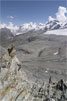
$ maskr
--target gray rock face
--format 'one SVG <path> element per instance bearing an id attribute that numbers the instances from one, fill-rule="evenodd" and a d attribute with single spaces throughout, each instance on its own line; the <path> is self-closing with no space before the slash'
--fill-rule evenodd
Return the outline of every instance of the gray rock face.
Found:
<path id="1" fill-rule="evenodd" d="M 6 49 L 4 47 L 0 46 L 0 58 L 3 56 L 6 51 Z"/>
<path id="2" fill-rule="evenodd" d="M 22 68 L 21 70 L 22 65 L 18 58 L 17 57 L 15 52 L 16 52 L 15 48 L 14 47 L 9 49 L 12 51 L 10 51 L 10 55 L 8 49 L 7 51 L 3 57 L 2 58 L 2 62 L 1 64 L 5 64 L 5 68 L 3 68 L 3 65 L 1 65 L 0 78 L 0 101 L 67 101 L 67 86 L 66 82 L 65 82 L 62 80 L 58 81 L 60 82 L 56 81 L 52 81 L 51 77 L 50 76 L 49 82 L 43 81 L 45 82 L 42 82 L 38 80 L 34 82 L 33 82 L 29 80 L 28 79 L 26 74 L 23 70 Z M 20 65 L 20 69 L 19 67 Z"/>

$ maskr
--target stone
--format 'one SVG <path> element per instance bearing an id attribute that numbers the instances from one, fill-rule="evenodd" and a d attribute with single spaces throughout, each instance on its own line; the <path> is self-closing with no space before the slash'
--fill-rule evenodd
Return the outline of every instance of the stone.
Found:
<path id="1" fill-rule="evenodd" d="M 14 48 L 9 48 L 5 54 L 2 59 L 2 64 L 4 64 L 5 68 L 2 67 L 4 66 L 1 67 L 0 78 L 0 101 L 66 101 L 67 99 L 67 83 L 62 80 L 54 82 L 54 80 L 53 82 L 50 76 L 49 81 L 50 82 L 42 82 L 38 81 L 38 80 L 34 82 L 30 82 L 28 79 L 26 73 L 22 70 L 24 69 L 20 69 L 22 68 L 22 64 L 21 63 L 16 55 L 16 49 Z"/>

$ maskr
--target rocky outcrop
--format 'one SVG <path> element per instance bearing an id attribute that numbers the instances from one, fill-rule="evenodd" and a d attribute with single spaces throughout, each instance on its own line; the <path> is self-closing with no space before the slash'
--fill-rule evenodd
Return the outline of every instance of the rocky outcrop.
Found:
<path id="1" fill-rule="evenodd" d="M 0 42 L 3 41 L 11 39 L 13 39 L 14 36 L 10 29 L 6 28 L 1 28 L 0 31 Z"/>
<path id="2" fill-rule="evenodd" d="M 52 81 L 51 77 L 50 77 L 48 82 L 44 81 L 43 82 L 36 80 L 38 81 L 33 82 L 28 80 L 26 73 L 23 71 L 21 62 L 19 60 L 16 55 L 16 50 L 14 46 L 12 44 L 11 48 L 7 49 L 7 51 L 3 57 L 2 59 L 0 75 L 0 101 L 67 101 L 67 86 L 66 82 L 65 82 L 62 80 L 58 81 L 60 82 L 56 81 Z"/>
<path id="3" fill-rule="evenodd" d="M 4 56 L 3 55 L 2 61 L 0 77 L 0 100 L 3 101 L 7 101 L 5 100 L 10 101 L 15 101 L 15 99 L 19 98 L 16 96 L 19 96 L 23 91 L 24 93 L 24 89 L 26 89 L 28 87 L 28 83 L 24 83 L 27 82 L 27 78 L 25 72 L 20 70 L 21 68 L 21 64 L 17 57 L 16 56 L 16 52 L 14 47 L 13 46 L 9 49 L 8 49 Z M 27 87 L 25 87 L 26 85 Z M 17 95 L 14 95 L 15 94 Z M 14 100 L 11 100 L 12 99 Z"/>

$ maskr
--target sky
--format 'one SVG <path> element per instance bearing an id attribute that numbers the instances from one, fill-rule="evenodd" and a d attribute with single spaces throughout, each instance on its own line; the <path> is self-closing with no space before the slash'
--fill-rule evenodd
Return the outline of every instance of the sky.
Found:
<path id="1" fill-rule="evenodd" d="M 7 0 L 6 2 L 6 0 L 2 0 L 1 2 L 0 0 L 0 12 L 1 10 L 0 19 L 1 23 L 5 23 L 8 24 L 6 23 L 11 22 L 15 24 L 16 25 L 20 25 L 22 24 L 31 22 L 36 23 L 46 23 L 44 22 L 48 21 L 48 17 L 50 19 L 56 18 L 57 16 L 58 20 L 60 18 L 59 13 L 63 18 L 64 20 L 63 14 L 62 16 L 62 11 L 65 13 L 67 12 L 61 8 L 59 7 L 62 7 L 67 8 L 66 1 L 67 0 L 54 0 L 50 1 L 52 0 L 47 1 L 49 0 L 45 1 L 20 1 L 22 0 L 16 1 L 18 0 L 11 1 Z M 61 13 L 60 10 L 62 10 Z M 66 15 L 67 15 L 67 14 L 64 14 Z"/>

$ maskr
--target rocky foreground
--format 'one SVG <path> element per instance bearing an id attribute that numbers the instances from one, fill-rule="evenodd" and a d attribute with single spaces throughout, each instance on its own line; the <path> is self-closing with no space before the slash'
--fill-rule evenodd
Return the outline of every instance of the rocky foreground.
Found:
<path id="1" fill-rule="evenodd" d="M 0 101 L 67 101 L 67 81 L 64 81 L 62 78 L 60 81 L 54 80 L 52 80 L 51 76 L 48 81 L 49 82 L 44 81 L 40 82 L 42 81 L 37 80 L 34 82 L 33 82 L 29 80 L 28 79 L 26 74 L 21 67 L 22 67 L 22 65 L 20 61 L 19 60 L 16 55 L 16 51 L 14 46 L 12 46 L 12 47 L 8 49 L 4 56 L 0 59 Z"/>

